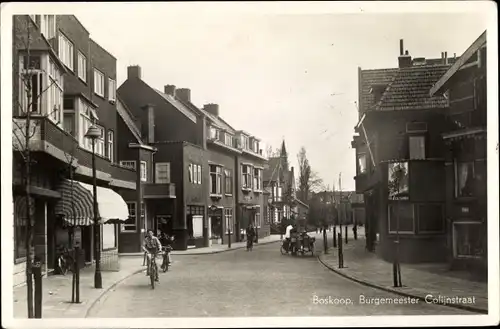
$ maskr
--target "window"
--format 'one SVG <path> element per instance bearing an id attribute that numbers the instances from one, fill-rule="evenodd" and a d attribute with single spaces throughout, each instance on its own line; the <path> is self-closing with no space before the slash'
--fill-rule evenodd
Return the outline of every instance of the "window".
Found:
<path id="1" fill-rule="evenodd" d="M 197 182 L 198 184 L 202 184 L 202 167 L 201 165 L 197 165 L 198 171 L 198 178 Z"/>
<path id="2" fill-rule="evenodd" d="M 398 162 L 394 163 L 388 163 L 388 181 L 389 199 L 396 199 L 405 200 L 409 198 L 409 179 L 408 162 Z"/>
<path id="3" fill-rule="evenodd" d="M 146 204 L 143 202 L 141 202 L 141 219 L 142 223 L 146 223 Z M 143 224 L 141 225 L 146 225 L 144 224 Z"/>
<path id="4" fill-rule="evenodd" d="M 194 182 L 193 171 L 193 166 L 194 165 L 190 164 L 188 166 L 188 174 L 189 182 Z"/>
<path id="5" fill-rule="evenodd" d="M 78 67 L 77 68 L 78 72 L 78 76 L 82 81 L 86 82 L 87 76 L 87 64 L 86 57 L 80 52 L 78 52 L 78 64 L 77 62 Z"/>
<path id="6" fill-rule="evenodd" d="M 29 108 L 31 112 L 42 113 L 42 103 L 44 79 L 43 71 L 41 69 L 41 58 L 38 56 L 27 56 L 21 56 L 19 64 L 20 75 L 19 82 L 19 104 L 22 113 L 26 113 Z M 28 100 L 28 91 L 31 91 L 31 98 Z"/>
<path id="7" fill-rule="evenodd" d="M 365 173 L 367 170 L 367 162 L 366 164 L 367 157 L 365 153 L 359 153 L 357 156 L 358 169 L 358 173 L 361 174 Z"/>
<path id="8" fill-rule="evenodd" d="M 98 95 L 102 97 L 104 97 L 104 75 L 103 73 L 96 69 L 94 69 L 94 92 Z"/>
<path id="9" fill-rule="evenodd" d="M 255 140 L 253 142 L 253 150 L 255 153 L 259 153 L 259 142 Z"/>
<path id="10" fill-rule="evenodd" d="M 104 157 L 106 156 L 105 153 L 105 131 L 103 127 L 97 126 L 96 127 L 101 130 L 101 136 L 96 139 L 95 140 L 95 152 L 96 154 L 102 156 L 100 157 Z"/>
<path id="11" fill-rule="evenodd" d="M 218 140 L 219 138 L 220 131 L 216 128 L 214 127 L 210 127 L 210 138 L 213 139 Z"/>
<path id="12" fill-rule="evenodd" d="M 244 150 L 248 150 L 249 148 L 249 141 L 247 136 L 241 135 L 241 146 Z"/>
<path id="13" fill-rule="evenodd" d="M 425 136 L 409 136 L 409 145 L 410 159 L 425 159 Z"/>
<path id="14" fill-rule="evenodd" d="M 455 183 L 455 189 L 456 197 L 472 197 L 474 194 L 473 188 L 474 189 L 475 174 L 474 171 L 474 162 L 470 161 L 470 162 L 456 162 Z"/>
<path id="15" fill-rule="evenodd" d="M 242 167 L 242 188 L 245 189 L 250 189 L 252 188 L 251 171 L 251 167 L 248 165 L 243 164 Z"/>
<path id="16" fill-rule="evenodd" d="M 229 146 L 234 147 L 233 144 L 233 136 L 228 133 L 226 133 L 225 136 L 225 144 Z"/>
<path id="17" fill-rule="evenodd" d="M 121 231 L 124 232 L 136 232 L 137 228 L 136 209 L 137 203 L 135 202 L 126 202 L 128 207 L 129 217 L 125 223 L 121 225 Z"/>
<path id="18" fill-rule="evenodd" d="M 442 233 L 444 230 L 444 206 L 441 204 L 420 204 L 415 206 L 417 211 L 418 223 L 418 229 L 419 233 Z"/>
<path id="19" fill-rule="evenodd" d="M 74 137 L 78 137 L 76 135 L 76 131 L 75 104 L 75 99 L 72 97 L 65 97 L 63 100 L 63 127 L 66 132 Z"/>
<path id="20" fill-rule="evenodd" d="M 255 214 L 255 221 L 254 226 L 258 228 L 260 228 L 262 223 L 261 224 L 261 219 L 260 208 L 258 208 Z"/>
<path id="21" fill-rule="evenodd" d="M 79 117 L 79 139 L 80 145 L 84 148 L 88 150 L 92 150 L 92 139 L 85 137 L 85 135 L 90 127 L 92 126 L 94 121 L 95 121 L 96 117 L 94 110 L 90 108 L 90 106 L 85 103 L 81 98 L 78 98 L 78 110 L 80 114 Z"/>
<path id="22" fill-rule="evenodd" d="M 40 30 L 47 40 L 54 38 L 56 34 L 56 22 L 55 15 L 40 15 Z"/>
<path id="23" fill-rule="evenodd" d="M 232 175 L 232 171 L 228 169 L 226 169 L 225 171 L 224 169 L 225 181 L 225 194 L 228 195 L 232 195 L 233 193 L 233 188 Z"/>
<path id="24" fill-rule="evenodd" d="M 255 191 L 261 191 L 262 189 L 262 174 L 261 176 L 262 170 L 258 168 L 254 168 L 253 183 L 253 187 Z"/>
<path id="25" fill-rule="evenodd" d="M 26 257 L 26 228 L 27 222 L 26 201 L 26 197 L 18 196 L 13 199 L 14 223 L 14 242 L 15 258 L 17 259 L 21 258 Z M 32 229 L 34 226 L 35 222 L 33 210 L 35 206 L 35 200 L 31 197 L 32 221 Z M 31 253 L 34 254 L 34 245 L 32 245 Z M 32 243 L 34 240 L 32 238 Z"/>
<path id="26" fill-rule="evenodd" d="M 165 163 L 156 163 L 155 166 L 155 183 L 160 184 L 166 184 L 170 183 L 170 163 L 163 162 Z"/>
<path id="27" fill-rule="evenodd" d="M 116 84 L 115 80 L 111 79 L 109 79 L 108 83 L 108 91 L 109 101 L 114 102 L 116 101 Z"/>
<path id="28" fill-rule="evenodd" d="M 120 165 L 124 167 L 136 170 L 136 161 L 125 160 L 121 160 L 123 161 L 120 161 Z"/>
<path id="29" fill-rule="evenodd" d="M 210 194 L 213 195 L 222 195 L 222 167 L 218 165 L 210 165 Z"/>
<path id="30" fill-rule="evenodd" d="M 234 230 L 233 227 L 233 209 L 229 208 L 225 208 L 224 211 L 225 225 L 226 229 L 226 233 L 232 234 Z"/>
<path id="31" fill-rule="evenodd" d="M 482 223 L 478 222 L 453 222 L 453 240 L 455 257 L 460 258 L 479 258 L 486 255 L 485 253 L 487 242 L 484 238 L 486 235 L 485 229 Z"/>
<path id="32" fill-rule="evenodd" d="M 60 33 L 59 40 L 59 56 L 62 62 L 71 70 L 73 70 L 74 66 L 74 52 L 73 54 L 74 49 L 73 45 L 64 35 Z"/>
<path id="33" fill-rule="evenodd" d="M 398 231 L 403 234 L 414 233 L 414 209 L 413 204 L 406 202 L 398 202 L 396 203 L 390 203 L 388 206 L 389 232 L 394 234 Z"/>
<path id="34" fill-rule="evenodd" d="M 114 133 L 112 130 L 108 130 L 108 152 L 107 150 L 108 157 L 111 162 L 114 162 Z"/>
<path id="35" fill-rule="evenodd" d="M 49 79 L 48 84 L 49 84 L 47 89 L 45 92 L 47 96 L 48 101 L 47 110 L 49 119 L 58 124 L 60 123 L 63 112 L 63 84 L 62 75 L 60 71 L 54 62 L 49 58 L 49 64 L 48 75 Z"/>
<path id="36" fill-rule="evenodd" d="M 140 169 L 141 181 L 146 182 L 147 180 L 147 162 L 145 161 L 141 161 L 140 164 Z"/>

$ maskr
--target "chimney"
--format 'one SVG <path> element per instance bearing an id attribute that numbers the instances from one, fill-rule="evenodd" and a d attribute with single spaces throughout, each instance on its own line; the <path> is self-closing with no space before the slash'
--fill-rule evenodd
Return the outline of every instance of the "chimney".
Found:
<path id="1" fill-rule="evenodd" d="M 137 65 L 133 66 L 128 66 L 127 71 L 127 79 L 140 79 L 142 78 L 141 71 L 141 67 Z"/>
<path id="2" fill-rule="evenodd" d="M 180 88 L 175 91 L 175 96 L 180 100 L 186 102 L 191 102 L 191 90 L 187 88 Z"/>
<path id="3" fill-rule="evenodd" d="M 400 56 L 403 56 L 404 47 L 403 44 L 403 39 L 400 39 Z"/>
<path id="4" fill-rule="evenodd" d="M 154 110 L 154 106 L 151 104 L 147 104 L 140 108 L 144 111 L 141 116 L 141 136 L 144 141 L 149 144 L 153 144 L 155 140 L 154 127 L 155 129 Z"/>
<path id="5" fill-rule="evenodd" d="M 444 52 L 444 64 L 447 65 L 448 65 L 448 61 L 447 52 Z"/>
<path id="6" fill-rule="evenodd" d="M 175 85 L 165 85 L 164 88 L 164 93 L 173 97 L 175 97 L 176 93 L 176 89 Z"/>
<path id="7" fill-rule="evenodd" d="M 211 104 L 206 104 L 203 109 L 208 112 L 216 116 L 219 116 L 219 106 L 218 104 L 214 104 L 210 103 Z"/>
<path id="8" fill-rule="evenodd" d="M 408 52 L 408 50 L 406 50 L 404 55 L 400 55 L 398 58 L 399 66 L 399 68 L 404 68 L 413 66 L 412 65 L 412 59 Z M 402 51 L 401 52 L 402 54 Z"/>

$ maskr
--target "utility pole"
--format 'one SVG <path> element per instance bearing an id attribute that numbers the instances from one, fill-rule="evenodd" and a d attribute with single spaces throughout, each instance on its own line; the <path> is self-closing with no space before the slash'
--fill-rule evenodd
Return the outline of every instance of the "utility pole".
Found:
<path id="1" fill-rule="evenodd" d="M 341 171 L 339 174 L 339 212 L 338 210 L 339 216 L 339 226 L 340 234 L 342 234 L 342 216 L 343 212 L 342 205 L 342 194 L 341 177 L 341 173 L 342 175 Z"/>

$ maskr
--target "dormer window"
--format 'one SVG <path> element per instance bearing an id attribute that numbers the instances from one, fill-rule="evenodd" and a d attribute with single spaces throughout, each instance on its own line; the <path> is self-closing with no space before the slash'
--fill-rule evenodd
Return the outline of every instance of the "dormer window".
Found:
<path id="1" fill-rule="evenodd" d="M 252 150 L 256 153 L 259 153 L 259 142 L 255 140 L 253 142 L 253 146 Z"/>
<path id="2" fill-rule="evenodd" d="M 233 136 L 226 132 L 225 137 L 225 144 L 229 146 L 234 147 L 233 144 Z"/>
<path id="3" fill-rule="evenodd" d="M 210 127 L 210 138 L 216 140 L 220 139 L 219 138 L 220 133 L 219 129 L 218 129 L 214 127 Z"/>
<path id="4" fill-rule="evenodd" d="M 370 95 L 371 93 L 374 97 L 374 101 L 375 103 L 379 101 L 382 97 L 383 93 L 384 93 L 387 86 L 384 84 L 375 84 L 371 86 L 370 91 Z"/>
<path id="5" fill-rule="evenodd" d="M 241 135 L 241 146 L 244 150 L 248 150 L 249 148 L 249 138 L 247 136 Z"/>

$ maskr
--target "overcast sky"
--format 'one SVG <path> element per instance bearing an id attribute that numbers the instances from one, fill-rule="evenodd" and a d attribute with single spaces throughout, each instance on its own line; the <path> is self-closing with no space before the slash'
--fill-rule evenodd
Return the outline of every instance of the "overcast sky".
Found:
<path id="1" fill-rule="evenodd" d="M 92 38 L 117 58 L 118 85 L 126 79 L 126 69 L 129 64 L 142 66 L 143 79 L 152 86 L 162 90 L 164 85 L 169 84 L 191 89 L 193 103 L 200 106 L 211 101 L 220 105 L 220 115 L 235 128 L 251 132 L 276 149 L 285 138 L 291 164 L 297 166 L 297 154 L 301 146 L 305 147 L 312 167 L 331 188 L 333 181 L 338 188 L 338 178 L 341 171 L 343 190 L 354 190 L 355 161 L 354 153 L 350 146 L 357 118 L 356 101 L 358 97 L 357 69 L 385 68 L 396 67 L 399 50 L 399 39 L 404 39 L 404 45 L 414 57 L 439 57 L 442 51 L 459 56 L 486 28 L 487 21 L 479 14 L 444 14 L 440 13 L 404 14 L 284 14 L 274 13 L 226 14 L 203 11 L 180 12 L 169 9 L 168 5 L 151 5 L 132 10 L 90 10 L 73 12 L 90 32 Z M 133 6 L 116 4 L 117 8 Z"/>

